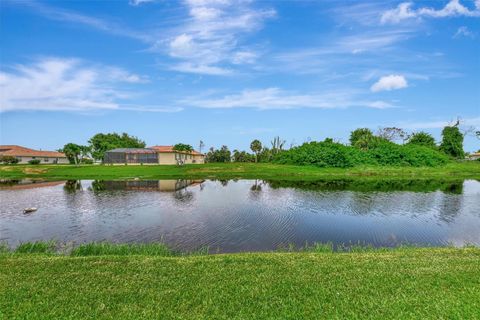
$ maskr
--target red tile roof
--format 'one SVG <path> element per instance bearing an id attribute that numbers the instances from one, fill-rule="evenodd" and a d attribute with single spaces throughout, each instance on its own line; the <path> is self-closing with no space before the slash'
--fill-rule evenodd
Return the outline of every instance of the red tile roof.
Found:
<path id="1" fill-rule="evenodd" d="M 66 157 L 64 153 L 53 151 L 43 151 L 35 150 L 16 145 L 0 145 L 0 155 L 11 156 L 23 156 L 46 157 Z"/>
<path id="2" fill-rule="evenodd" d="M 171 153 L 175 152 L 180 153 L 186 153 L 190 154 L 190 153 L 186 152 L 178 151 L 174 151 L 173 148 L 175 146 L 151 146 L 153 147 L 148 147 L 149 149 L 153 149 L 160 153 Z M 195 150 L 191 152 L 191 154 L 195 155 L 203 155 L 203 154 Z"/>

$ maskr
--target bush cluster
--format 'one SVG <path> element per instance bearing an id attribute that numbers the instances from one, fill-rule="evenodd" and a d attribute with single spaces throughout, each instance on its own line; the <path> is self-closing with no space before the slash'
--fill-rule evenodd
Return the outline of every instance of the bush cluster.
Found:
<path id="1" fill-rule="evenodd" d="M 448 161 L 448 157 L 440 152 L 428 147 L 416 145 L 399 145 L 385 140 L 378 142 L 366 149 L 340 144 L 331 141 L 315 142 L 306 143 L 298 147 L 292 148 L 277 155 L 273 161 L 283 164 L 308 165 L 312 165 L 320 167 L 334 167 L 343 168 L 361 165 L 409 166 L 436 166 L 444 164 Z"/>
<path id="2" fill-rule="evenodd" d="M 12 156 L 4 155 L 5 156 L 0 156 L 0 163 L 5 164 L 15 164 L 19 162 L 19 158 L 18 160 L 17 158 Z"/>

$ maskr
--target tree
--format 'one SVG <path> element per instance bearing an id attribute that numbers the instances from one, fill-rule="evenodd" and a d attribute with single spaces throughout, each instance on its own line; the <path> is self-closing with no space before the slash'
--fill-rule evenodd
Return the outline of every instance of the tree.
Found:
<path id="1" fill-rule="evenodd" d="M 177 151 L 192 152 L 194 150 L 192 146 L 187 144 L 179 143 L 173 146 L 173 150 Z"/>
<path id="2" fill-rule="evenodd" d="M 263 147 L 261 151 L 258 154 L 258 162 L 265 162 L 267 163 L 272 161 L 274 156 L 272 150 L 266 147 Z"/>
<path id="3" fill-rule="evenodd" d="M 360 140 L 364 141 L 364 142 L 369 140 L 374 136 L 371 130 L 367 128 L 359 128 L 351 132 L 350 137 L 350 143 L 352 146 L 356 146 L 359 140 L 360 142 Z"/>
<path id="4" fill-rule="evenodd" d="M 146 146 L 145 142 L 136 137 L 128 135 L 127 133 L 122 133 L 121 135 L 117 133 L 108 133 L 106 134 L 100 133 L 93 136 L 89 141 L 92 157 L 98 160 L 103 160 L 104 155 L 106 151 L 117 148 L 143 148 Z"/>
<path id="5" fill-rule="evenodd" d="M 385 127 L 383 128 L 379 128 L 377 132 L 377 136 L 386 140 L 393 142 L 397 140 L 401 140 L 403 144 L 407 139 L 408 141 L 409 135 L 407 132 L 400 128 L 394 127 Z"/>
<path id="6" fill-rule="evenodd" d="M 206 155 L 205 160 L 207 162 L 231 162 L 231 153 L 227 146 L 226 147 L 225 145 L 220 148 L 222 149 L 216 150 L 215 148 L 211 147 L 209 151 Z"/>
<path id="7" fill-rule="evenodd" d="M 234 149 L 232 158 L 234 162 L 254 162 L 255 160 L 255 156 L 244 151 L 235 150 Z"/>
<path id="8" fill-rule="evenodd" d="M 452 126 L 446 126 L 442 131 L 442 141 L 440 146 L 440 150 L 449 155 L 456 158 L 463 158 L 464 156 L 463 144 L 464 136 L 460 131 L 458 126 L 459 124 L 459 120 Z"/>
<path id="9" fill-rule="evenodd" d="M 68 143 L 64 145 L 64 147 L 59 151 L 64 153 L 68 159 L 70 163 L 77 165 L 79 164 L 79 159 L 80 155 L 82 152 L 82 146 L 78 145 L 74 143 Z"/>
<path id="10" fill-rule="evenodd" d="M 424 146 L 435 149 L 436 145 L 435 140 L 433 136 L 425 132 L 418 132 L 411 135 L 407 143 L 409 145 L 419 145 Z"/>
<path id="11" fill-rule="evenodd" d="M 90 156 L 91 150 L 90 146 L 88 146 L 80 145 L 80 159 L 79 157 L 80 163 L 93 163 L 93 161 Z"/>
<path id="12" fill-rule="evenodd" d="M 199 146 L 199 152 L 202 153 L 202 151 L 205 146 L 204 142 L 201 140 L 200 139 Z"/>
<path id="13" fill-rule="evenodd" d="M 250 145 L 251 150 L 255 153 L 255 162 L 258 162 L 258 154 L 262 149 L 262 143 L 258 140 L 256 139 L 252 141 Z"/>
<path id="14" fill-rule="evenodd" d="M 278 136 L 271 141 L 272 148 L 271 151 L 273 155 L 280 153 L 283 149 L 283 147 L 286 142 L 285 140 L 280 139 L 280 137 Z"/>

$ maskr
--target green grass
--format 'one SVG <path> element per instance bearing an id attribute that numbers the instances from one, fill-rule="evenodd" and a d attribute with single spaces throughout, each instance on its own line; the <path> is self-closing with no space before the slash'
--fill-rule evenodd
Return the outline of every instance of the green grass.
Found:
<path id="1" fill-rule="evenodd" d="M 72 256 L 84 256 L 107 255 L 137 255 L 160 256 L 173 256 L 174 252 L 165 245 L 161 243 L 143 244 L 114 244 L 106 242 L 99 243 L 94 243 L 82 244 L 77 247 L 73 248 L 70 254 Z"/>
<path id="2" fill-rule="evenodd" d="M 239 254 L 163 256 L 157 251 L 140 251 L 134 255 L 125 254 L 130 248 L 112 252 L 112 247 L 103 247 L 104 251 L 87 250 L 78 252 L 78 256 L 15 253 L 0 255 L 0 318 L 7 319 L 270 319 L 480 319 L 480 248 L 406 248 L 383 250 L 356 250 L 352 252 L 333 253 L 329 245 L 317 245 L 319 247 L 299 252 L 245 253 Z"/>
<path id="3" fill-rule="evenodd" d="M 344 169 L 336 168 L 321 168 L 309 166 L 299 166 L 262 163 L 257 164 L 249 163 L 235 163 L 221 164 L 213 163 L 201 165 L 172 166 L 152 165 L 132 165 L 128 166 L 88 165 L 77 166 L 69 165 L 13 165 L 0 167 L 0 179 L 41 178 L 51 180 L 84 179 L 96 179 L 100 180 L 117 179 L 180 179 L 184 178 L 193 179 L 233 179 L 237 178 L 252 179 L 301 180 L 360 178 L 371 178 L 375 179 L 382 178 L 394 179 L 399 178 L 404 179 L 408 178 L 423 179 L 461 179 L 465 178 L 480 179 L 480 162 L 471 161 L 467 162 L 453 162 L 441 167 L 381 167 L 369 166 Z"/>
<path id="4" fill-rule="evenodd" d="M 53 241 L 48 241 L 46 242 L 40 241 L 36 242 L 30 242 L 22 243 L 15 249 L 15 253 L 40 253 L 51 254 L 56 253 L 56 243 Z"/>

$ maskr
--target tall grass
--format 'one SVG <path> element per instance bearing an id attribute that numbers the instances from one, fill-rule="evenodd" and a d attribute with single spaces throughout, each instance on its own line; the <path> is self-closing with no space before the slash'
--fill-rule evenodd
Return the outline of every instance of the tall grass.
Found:
<path id="1" fill-rule="evenodd" d="M 65 244 L 52 240 L 50 241 L 38 241 L 21 243 L 18 247 L 14 248 L 9 247 L 7 243 L 0 243 L 0 255 L 11 254 L 48 254 L 67 255 L 75 257 L 86 256 L 102 256 L 106 255 L 125 256 L 137 255 L 148 256 L 159 256 L 163 257 L 176 256 L 205 255 L 209 254 L 209 247 L 202 247 L 196 250 L 190 251 L 177 251 L 170 248 L 165 244 L 160 242 L 156 243 L 122 243 L 100 242 L 92 242 L 75 246 L 71 243 Z"/>
<path id="2" fill-rule="evenodd" d="M 86 244 L 82 244 L 72 250 L 70 254 L 72 256 L 87 256 L 110 255 L 117 255 L 121 256 L 134 255 L 163 256 L 171 256 L 176 255 L 175 252 L 170 249 L 163 243 L 135 244 L 115 244 L 107 242 L 93 242 Z"/>
<path id="3" fill-rule="evenodd" d="M 54 241 L 38 241 L 34 242 L 28 242 L 22 243 L 16 248 L 14 252 L 17 253 L 27 253 L 34 254 L 32 253 L 45 254 L 51 254 L 56 253 L 56 242 Z"/>
<path id="4" fill-rule="evenodd" d="M 210 254 L 209 248 L 205 247 L 192 251 L 181 251 L 173 250 L 163 243 L 125 243 L 121 244 L 106 242 L 93 242 L 74 246 L 71 244 L 63 244 L 53 241 L 24 242 L 14 249 L 9 248 L 6 243 L 0 243 L 0 255 L 19 254 L 37 254 L 60 255 L 66 255 L 74 257 L 97 256 L 134 256 L 132 255 L 145 256 L 170 257 L 208 255 Z M 411 244 L 403 244 L 393 247 L 375 247 L 369 244 L 359 243 L 334 244 L 331 242 L 323 243 L 315 242 L 311 244 L 307 243 L 302 246 L 297 246 L 293 244 L 288 244 L 284 246 L 280 246 L 272 251 L 282 253 L 288 252 L 295 253 L 354 253 L 398 251 L 421 248 Z M 471 245 L 466 245 L 465 248 L 472 247 L 476 247 Z"/>

